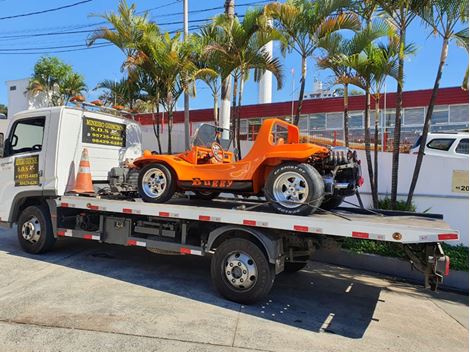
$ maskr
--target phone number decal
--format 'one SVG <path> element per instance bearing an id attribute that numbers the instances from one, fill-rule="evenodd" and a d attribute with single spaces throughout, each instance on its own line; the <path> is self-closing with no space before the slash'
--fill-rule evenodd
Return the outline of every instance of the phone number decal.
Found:
<path id="1" fill-rule="evenodd" d="M 21 186 L 30 186 L 39 185 L 39 156 L 34 154 L 33 156 L 21 157 L 15 159 L 14 166 L 14 178 L 16 187 Z"/>
<path id="2" fill-rule="evenodd" d="M 113 146 L 124 147 L 126 146 L 126 125 L 87 117 L 83 117 L 83 121 L 82 142 L 85 143 L 97 144 Z"/>

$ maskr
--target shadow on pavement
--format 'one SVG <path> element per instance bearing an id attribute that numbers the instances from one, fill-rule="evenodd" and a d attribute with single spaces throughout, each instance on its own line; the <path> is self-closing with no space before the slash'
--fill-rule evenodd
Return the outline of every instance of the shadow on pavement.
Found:
<path id="1" fill-rule="evenodd" d="M 210 259 L 205 257 L 183 256 L 168 256 L 153 254 L 142 248 L 116 246 L 75 239 L 60 239 L 52 251 L 46 254 L 34 256 L 22 252 L 14 237 L 8 235 L 8 241 L 0 240 L 0 249 L 10 255 L 19 256 L 104 276 L 148 288 L 237 311 L 264 319 L 315 332 L 323 332 L 335 334 L 350 338 L 361 338 L 365 333 L 373 317 L 381 288 L 338 276 L 336 271 L 318 273 L 312 268 L 293 274 L 281 274 L 277 276 L 272 290 L 267 300 L 251 306 L 243 306 L 220 297 L 213 287 L 210 278 Z"/>

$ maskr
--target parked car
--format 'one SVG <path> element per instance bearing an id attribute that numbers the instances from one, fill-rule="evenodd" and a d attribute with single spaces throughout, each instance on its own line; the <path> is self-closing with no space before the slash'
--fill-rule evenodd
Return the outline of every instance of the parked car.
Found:
<path id="1" fill-rule="evenodd" d="M 444 133 L 438 132 L 433 133 L 428 133 L 424 155 L 430 155 L 465 158 L 468 158 L 469 152 L 469 133 L 467 132 Z M 412 147 L 410 153 L 414 154 L 418 153 L 422 137 L 421 135 Z"/>
<path id="2" fill-rule="evenodd" d="M 310 143 L 300 143 L 298 126 L 277 119 L 267 119 L 263 123 L 255 142 L 249 153 L 242 160 L 236 160 L 236 154 L 230 151 L 231 140 L 230 131 L 204 123 L 196 132 L 192 149 L 178 155 L 157 155 L 145 150 L 144 155 L 132 163 L 140 169 L 138 184 L 140 196 L 146 202 L 163 203 L 169 200 L 175 192 L 194 191 L 200 198 L 209 199 L 217 197 L 220 192 L 225 192 L 248 195 L 264 195 L 275 210 L 281 213 L 296 215 L 309 215 L 319 208 L 327 210 L 334 208 L 340 204 L 344 197 L 354 195 L 362 182 L 360 166 L 354 151 L 344 147 L 325 147 Z"/>

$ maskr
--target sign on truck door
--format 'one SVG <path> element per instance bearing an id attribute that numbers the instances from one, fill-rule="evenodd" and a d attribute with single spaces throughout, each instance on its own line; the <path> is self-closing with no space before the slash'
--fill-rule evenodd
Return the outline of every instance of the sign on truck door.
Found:
<path id="1" fill-rule="evenodd" d="M 47 121 L 46 116 L 38 116 L 36 117 L 26 117 L 15 121 L 5 138 L 3 155 L 0 159 L 0 198 L 3 204 L 8 205 L 12 204 L 15 196 L 21 193 L 25 195 L 32 192 L 42 190 L 43 175 L 45 167 L 45 150 L 47 135 L 46 131 L 47 125 Z M 10 214 L 10 206 L 0 207 L 0 221 L 8 221 Z"/>

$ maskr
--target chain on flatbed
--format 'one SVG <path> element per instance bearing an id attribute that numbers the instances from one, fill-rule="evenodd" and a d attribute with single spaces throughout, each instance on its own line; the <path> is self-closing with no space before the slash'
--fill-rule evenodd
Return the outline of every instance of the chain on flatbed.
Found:
<path id="1" fill-rule="evenodd" d="M 413 216 L 387 216 L 371 214 L 339 213 L 346 215 L 341 217 L 331 213 L 318 213 L 308 216 L 300 216 L 286 215 L 264 211 L 257 208 L 251 211 L 235 209 L 237 203 L 213 201 L 207 202 L 202 207 L 200 202 L 193 200 L 181 199 L 162 204 L 146 203 L 139 200 L 132 201 L 103 199 L 94 197 L 72 196 L 63 196 L 57 200 L 57 206 L 62 207 L 123 214 L 131 214 L 160 217 L 162 218 L 212 222 L 264 228 L 313 234 L 324 234 L 336 236 L 385 241 L 405 244 L 438 242 L 443 241 L 454 241 L 459 239 L 459 232 L 450 228 L 443 220 Z"/>

